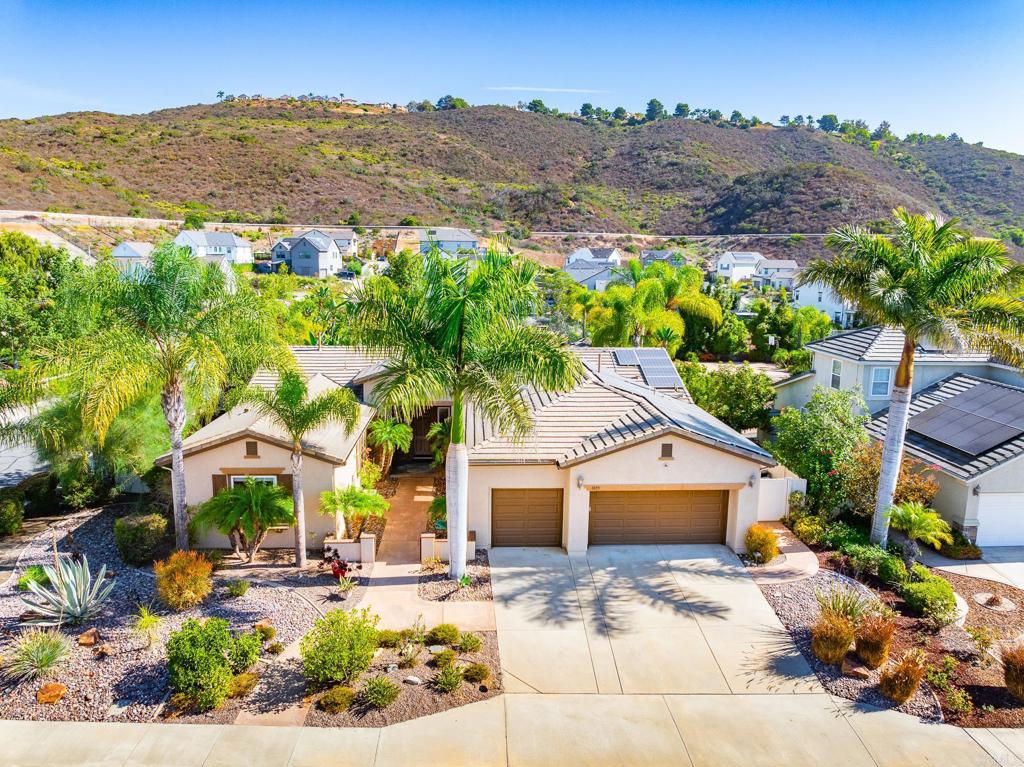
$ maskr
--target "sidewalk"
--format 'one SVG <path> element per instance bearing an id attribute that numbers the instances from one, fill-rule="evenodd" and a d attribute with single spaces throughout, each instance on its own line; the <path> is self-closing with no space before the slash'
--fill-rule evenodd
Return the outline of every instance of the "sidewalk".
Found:
<path id="1" fill-rule="evenodd" d="M 347 767 L 458 767 L 537 767 L 572 764 L 576 767 L 651 765 L 710 767 L 749 767 L 760 765 L 795 767 L 889 767 L 932 764 L 947 767 L 992 767 L 1024 764 L 1024 730 L 971 730 L 921 722 L 911 716 L 857 705 L 826 695 L 507 695 L 381 729 L 334 729 L 214 725 L 0 722 L 0 763 L 8 767 L 222 767 L 317 767 L 339 759 Z"/>
<path id="2" fill-rule="evenodd" d="M 787 528 L 780 522 L 762 522 L 761 525 L 773 531 L 778 539 L 779 551 L 784 557 L 763 567 L 754 567 L 749 571 L 756 584 L 780 583 L 798 581 L 815 575 L 819 569 L 818 557 Z"/>

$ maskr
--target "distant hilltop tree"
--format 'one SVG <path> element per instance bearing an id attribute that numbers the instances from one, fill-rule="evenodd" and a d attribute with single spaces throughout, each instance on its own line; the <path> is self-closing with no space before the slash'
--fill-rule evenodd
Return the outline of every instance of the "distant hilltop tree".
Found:
<path id="1" fill-rule="evenodd" d="M 464 99 L 450 95 L 446 95 L 437 100 L 436 109 L 441 111 L 470 108 L 470 104 Z"/>

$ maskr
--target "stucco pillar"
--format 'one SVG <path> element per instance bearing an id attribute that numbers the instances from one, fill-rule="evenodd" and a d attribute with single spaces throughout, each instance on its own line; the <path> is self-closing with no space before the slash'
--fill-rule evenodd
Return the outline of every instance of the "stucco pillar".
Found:
<path id="1" fill-rule="evenodd" d="M 588 547 L 590 503 L 590 490 L 586 485 L 578 487 L 578 476 L 583 476 L 581 467 L 570 472 L 569 488 L 566 495 L 563 524 L 563 545 L 569 554 L 585 554 Z"/>
<path id="2" fill-rule="evenodd" d="M 760 481 L 759 472 L 752 472 L 751 478 L 752 486 L 748 485 L 730 492 L 730 504 L 729 523 L 726 533 L 726 544 L 737 553 L 743 553 L 745 549 L 744 541 L 746 533 L 749 527 L 757 522 L 757 511 Z"/>

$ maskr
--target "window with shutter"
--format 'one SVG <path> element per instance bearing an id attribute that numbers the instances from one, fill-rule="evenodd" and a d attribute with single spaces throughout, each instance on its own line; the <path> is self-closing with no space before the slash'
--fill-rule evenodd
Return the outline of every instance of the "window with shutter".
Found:
<path id="1" fill-rule="evenodd" d="M 214 495 L 227 488 L 227 476 L 223 474 L 214 474 L 212 477 L 212 490 Z"/>

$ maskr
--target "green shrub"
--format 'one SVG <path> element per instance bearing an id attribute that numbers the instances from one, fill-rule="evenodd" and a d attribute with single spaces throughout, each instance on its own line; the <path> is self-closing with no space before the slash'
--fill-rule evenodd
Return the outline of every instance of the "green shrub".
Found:
<path id="1" fill-rule="evenodd" d="M 346 710 L 350 707 L 356 696 L 356 691 L 350 687 L 342 685 L 336 685 L 323 694 L 318 702 L 318 707 L 329 713 L 336 714 L 340 713 Z"/>
<path id="2" fill-rule="evenodd" d="M 797 520 L 793 525 L 793 532 L 799 540 L 808 545 L 816 545 L 820 543 L 825 530 L 824 520 L 817 516 L 807 516 Z"/>
<path id="3" fill-rule="evenodd" d="M 838 614 L 824 611 L 812 628 L 812 651 L 816 657 L 828 664 L 838 664 L 842 662 L 855 638 L 854 624 L 847 618 Z"/>
<path id="4" fill-rule="evenodd" d="M 490 678 L 491 672 L 487 665 L 480 663 L 475 663 L 467 666 L 462 669 L 462 675 L 465 680 L 477 684 L 485 682 Z"/>
<path id="5" fill-rule="evenodd" d="M 443 693 L 451 693 L 458 689 L 463 681 L 463 675 L 461 670 L 453 666 L 449 666 L 441 670 L 434 678 L 433 683 L 436 690 Z"/>
<path id="6" fill-rule="evenodd" d="M 968 692 L 960 688 L 953 688 L 947 694 L 946 699 L 947 705 L 953 712 L 963 715 L 968 715 L 974 710 L 974 704 L 973 700 Z"/>
<path id="7" fill-rule="evenodd" d="M 460 638 L 460 633 L 457 627 L 452 624 L 439 624 L 431 629 L 425 636 L 424 641 L 427 645 L 438 645 L 455 646 L 459 644 Z"/>
<path id="8" fill-rule="evenodd" d="M 877 575 L 882 559 L 889 555 L 880 547 L 876 545 L 868 545 L 854 544 L 847 547 L 844 552 L 848 558 L 850 568 L 858 578 L 861 574 Z"/>
<path id="9" fill-rule="evenodd" d="M 477 635 L 467 632 L 462 635 L 458 648 L 460 652 L 467 653 L 471 653 L 478 652 L 482 646 L 482 640 Z"/>
<path id="10" fill-rule="evenodd" d="M 232 647 L 232 639 L 225 619 L 210 618 L 202 622 L 192 619 L 186 620 L 179 631 L 172 633 L 166 646 L 169 681 L 171 688 L 190 699 L 201 710 L 215 709 L 222 705 L 229 693 L 233 673 L 227 657 Z"/>
<path id="11" fill-rule="evenodd" d="M 50 675 L 71 658 L 72 648 L 70 641 L 56 629 L 44 629 L 34 628 L 26 631 L 19 635 L 12 648 L 8 653 L 0 670 L 0 677 L 11 683 L 16 684 Z"/>
<path id="12" fill-rule="evenodd" d="M 907 583 L 903 585 L 900 592 L 909 609 L 918 615 L 929 619 L 939 626 L 948 625 L 956 616 L 956 603 L 953 590 L 949 583 L 940 577 L 931 575 L 926 579 Z"/>
<path id="13" fill-rule="evenodd" d="M 233 699 L 244 698 L 252 692 L 259 680 L 259 675 L 246 672 L 240 673 L 232 677 L 228 685 L 227 697 Z"/>
<path id="14" fill-rule="evenodd" d="M 878 577 L 886 583 L 898 587 L 900 587 L 908 581 L 910 577 L 905 564 L 899 556 L 886 552 L 880 561 L 878 567 Z"/>
<path id="15" fill-rule="evenodd" d="M 948 558 L 958 560 L 976 560 L 982 558 L 982 552 L 980 548 L 971 542 L 959 531 L 953 529 L 952 534 L 953 539 L 952 543 L 943 542 L 938 552 Z"/>
<path id="16" fill-rule="evenodd" d="M 400 687 L 384 676 L 376 676 L 365 681 L 360 691 L 359 696 L 364 705 L 371 708 L 383 709 L 392 704 L 399 697 Z"/>
<path id="17" fill-rule="evenodd" d="M 855 545 L 869 545 L 870 541 L 867 533 L 863 530 L 852 526 L 842 521 L 836 521 L 826 524 L 820 542 L 824 547 L 835 550 L 844 551 L 849 547 Z"/>
<path id="18" fill-rule="evenodd" d="M 396 648 L 401 640 L 399 632 L 389 629 L 384 629 L 377 632 L 377 644 L 379 647 L 390 648 Z"/>
<path id="19" fill-rule="evenodd" d="M 212 589 L 212 563 L 200 553 L 189 551 L 176 551 L 166 560 L 154 563 L 154 571 L 156 578 L 156 589 L 159 599 L 171 609 L 179 612 L 190 608 L 202 602 Z"/>
<path id="20" fill-rule="evenodd" d="M 916 692 L 925 673 L 924 654 L 920 649 L 914 649 L 906 652 L 900 660 L 884 669 L 881 675 L 879 687 L 883 695 L 898 704 L 902 704 L 909 700 Z"/>
<path id="21" fill-rule="evenodd" d="M 17 584 L 18 589 L 22 591 L 29 591 L 29 583 L 36 583 L 42 586 L 49 585 L 49 579 L 44 568 L 40 565 L 30 565 L 18 579 Z"/>
<path id="22" fill-rule="evenodd" d="M 227 585 L 227 589 L 228 595 L 234 598 L 239 598 L 244 596 L 249 589 L 251 584 L 248 580 L 241 579 L 230 581 Z"/>
<path id="23" fill-rule="evenodd" d="M 930 685 L 937 690 L 941 692 L 948 693 L 952 688 L 952 680 L 958 664 L 957 659 L 951 655 L 944 655 L 938 664 L 929 664 L 926 668 L 925 673 L 925 677 Z"/>
<path id="24" fill-rule="evenodd" d="M 121 557 L 126 563 L 137 566 L 150 565 L 158 555 L 168 533 L 168 521 L 164 516 L 154 513 L 133 513 L 114 521 L 114 539 Z"/>
<path id="25" fill-rule="evenodd" d="M 349 611 L 336 610 L 317 620 L 313 628 L 300 642 L 300 654 L 302 658 L 304 675 L 310 681 L 321 684 L 349 682 L 368 668 L 376 648 L 378 617 L 365 609 Z"/>
<path id="26" fill-rule="evenodd" d="M 406 669 L 415 667 L 418 661 L 418 657 L 421 652 L 421 646 L 411 641 L 403 643 L 398 651 L 399 657 L 398 664 L 399 668 Z"/>
<path id="27" fill-rule="evenodd" d="M 456 659 L 456 654 L 454 650 L 450 649 L 447 649 L 433 656 L 433 665 L 439 669 L 443 669 L 451 667 L 454 663 Z"/>
<path id="28" fill-rule="evenodd" d="M 234 674 L 240 674 L 252 667 L 258 661 L 262 646 L 262 641 L 258 633 L 254 632 L 242 634 L 234 638 L 228 653 L 228 660 Z"/>
<path id="29" fill-rule="evenodd" d="M 266 647 L 267 652 L 274 655 L 278 655 L 284 652 L 285 646 L 280 642 L 273 642 Z"/>
<path id="30" fill-rule="evenodd" d="M 0 537 L 18 534 L 21 531 L 24 514 L 22 505 L 20 501 L 13 499 L 0 500 Z"/>
<path id="31" fill-rule="evenodd" d="M 761 564 L 767 564 L 777 557 L 779 553 L 776 534 L 768 528 L 759 524 L 754 524 L 749 527 L 745 536 L 746 555 L 752 560 Z"/>
<path id="32" fill-rule="evenodd" d="M 823 614 L 833 614 L 847 619 L 854 625 L 858 624 L 867 615 L 877 613 L 880 605 L 877 599 L 864 594 L 859 590 L 851 587 L 835 586 L 829 592 L 816 591 L 816 599 Z"/>
<path id="33" fill-rule="evenodd" d="M 270 625 L 260 625 L 253 629 L 263 643 L 273 640 L 276 636 L 276 629 Z"/>

